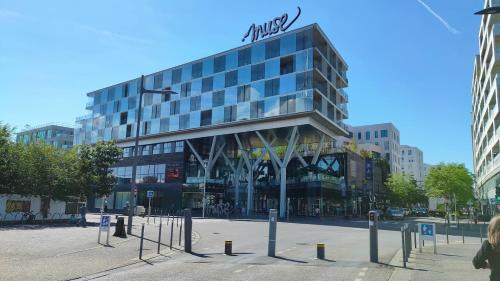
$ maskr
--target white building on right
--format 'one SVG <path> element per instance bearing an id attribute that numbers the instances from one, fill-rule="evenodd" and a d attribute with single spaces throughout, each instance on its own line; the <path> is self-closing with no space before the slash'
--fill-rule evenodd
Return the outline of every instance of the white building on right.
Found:
<path id="1" fill-rule="evenodd" d="M 358 144 L 365 144 L 370 143 L 379 146 L 383 149 L 383 157 L 389 162 L 391 173 L 401 173 L 400 160 L 400 134 L 398 129 L 391 123 L 382 123 L 380 124 L 376 124 L 360 126 L 353 126 L 351 129 L 353 133 L 353 140 Z"/>
<path id="2" fill-rule="evenodd" d="M 424 183 L 425 173 L 424 169 L 425 169 L 423 161 L 423 152 L 417 147 L 406 145 L 400 145 L 401 165 L 401 172 L 404 174 L 412 175 L 416 181 L 418 186 L 423 189 Z"/>

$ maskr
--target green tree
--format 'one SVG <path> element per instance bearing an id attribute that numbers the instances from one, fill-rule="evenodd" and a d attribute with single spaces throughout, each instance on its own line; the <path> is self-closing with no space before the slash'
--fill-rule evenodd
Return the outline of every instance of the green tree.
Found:
<path id="1" fill-rule="evenodd" d="M 420 203 L 421 198 L 416 197 L 419 193 L 417 185 L 415 181 L 412 176 L 404 174 L 391 174 L 385 183 L 390 192 L 389 198 L 390 196 L 391 203 L 402 206 L 410 206 L 411 204 Z"/>
<path id="2" fill-rule="evenodd" d="M 465 204 L 469 200 L 473 199 L 473 180 L 472 176 L 464 165 L 464 164 L 451 163 L 445 164 L 443 163 L 431 168 L 425 180 L 425 184 L 428 197 L 445 197 L 453 202 Z"/>
<path id="3" fill-rule="evenodd" d="M 119 159 L 122 152 L 120 148 L 118 148 L 114 142 L 97 142 L 94 146 L 86 145 L 79 146 L 77 155 L 78 163 L 77 172 L 81 185 L 81 193 L 88 195 L 93 193 L 99 196 L 106 195 L 110 193 L 115 183 L 115 179 L 112 173 L 112 167 Z"/>

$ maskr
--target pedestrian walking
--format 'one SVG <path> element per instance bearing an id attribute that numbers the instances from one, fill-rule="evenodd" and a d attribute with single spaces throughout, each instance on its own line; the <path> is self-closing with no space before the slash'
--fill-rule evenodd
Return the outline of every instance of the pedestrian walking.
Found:
<path id="1" fill-rule="evenodd" d="M 81 206 L 79 211 L 80 211 L 81 218 L 80 221 L 80 225 L 84 227 L 86 227 L 86 215 L 87 209 L 85 205 L 86 204 L 82 204 L 82 206 Z"/>
<path id="2" fill-rule="evenodd" d="M 484 241 L 481 247 L 473 259 L 473 264 L 476 269 L 483 268 L 488 268 L 491 270 L 490 277 L 490 281 L 500 281 L 500 215 L 497 215 L 490 220 L 488 227 L 488 239 Z"/>

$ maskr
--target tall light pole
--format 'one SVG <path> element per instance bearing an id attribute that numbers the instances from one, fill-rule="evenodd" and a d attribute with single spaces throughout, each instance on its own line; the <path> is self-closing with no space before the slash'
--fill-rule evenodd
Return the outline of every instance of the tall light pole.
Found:
<path id="1" fill-rule="evenodd" d="M 208 162 L 204 161 L 204 180 L 203 191 L 202 208 L 202 215 L 203 219 L 205 217 L 206 199 L 206 190 L 207 178 L 208 166 Z"/>
<path id="2" fill-rule="evenodd" d="M 133 163 L 132 171 L 131 188 L 129 198 L 129 209 L 127 231 L 128 234 L 132 234 L 132 227 L 133 219 L 136 197 L 137 183 L 136 179 L 137 171 L 137 165 L 139 145 L 139 140 L 140 126 L 142 111 L 142 98 L 145 93 L 170 95 L 171 94 L 179 94 L 173 91 L 168 87 L 162 90 L 150 90 L 144 88 L 144 75 L 141 75 L 140 81 L 139 100 L 138 111 L 136 120 L 136 130 L 134 150 Z"/>

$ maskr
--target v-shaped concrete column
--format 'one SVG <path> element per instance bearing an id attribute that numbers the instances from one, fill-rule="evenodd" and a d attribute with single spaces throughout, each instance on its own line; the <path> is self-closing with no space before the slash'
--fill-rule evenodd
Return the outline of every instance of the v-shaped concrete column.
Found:
<path id="1" fill-rule="evenodd" d="M 294 153 L 296 144 L 299 138 L 298 129 L 296 125 L 292 130 L 284 157 L 281 160 L 274 150 L 269 142 L 257 131 L 256 132 L 257 135 L 266 148 L 270 155 L 278 165 L 280 170 L 280 198 L 279 215 L 282 219 L 286 216 L 286 212 L 287 208 L 286 203 L 287 199 L 286 194 L 286 168 Z"/>

